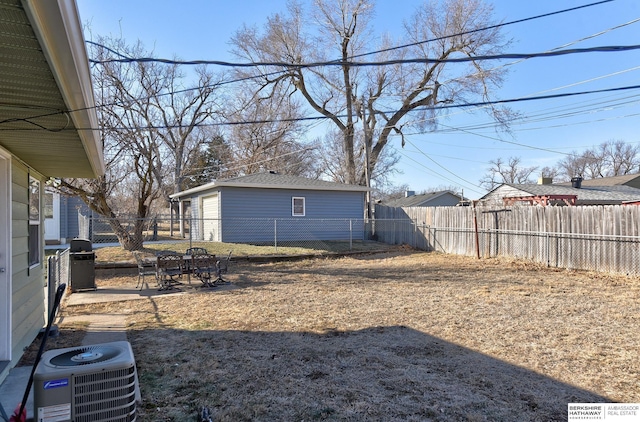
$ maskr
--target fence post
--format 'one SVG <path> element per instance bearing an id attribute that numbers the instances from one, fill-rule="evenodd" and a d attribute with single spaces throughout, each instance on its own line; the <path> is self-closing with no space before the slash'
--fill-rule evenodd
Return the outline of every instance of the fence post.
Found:
<path id="1" fill-rule="evenodd" d="M 476 201 L 473 201 L 473 220 L 475 237 L 475 241 L 476 253 L 477 259 L 480 259 L 480 254 L 479 237 L 476 206 Z"/>
<path id="2" fill-rule="evenodd" d="M 354 250 L 353 249 L 353 241 L 352 243 L 353 237 L 353 228 L 352 221 L 350 218 L 349 223 L 350 243 L 350 251 Z"/>
<path id="3" fill-rule="evenodd" d="M 436 251 L 437 239 L 436 240 L 437 234 L 437 228 L 435 227 L 433 227 L 433 239 L 432 237 L 433 250 Z"/>
<path id="4" fill-rule="evenodd" d="M 546 239 L 546 266 L 549 267 L 550 267 L 550 235 L 548 231 L 545 233 Z"/>
<path id="5" fill-rule="evenodd" d="M 47 292 L 47 313 L 49 313 L 53 306 L 53 302 L 55 294 L 56 289 L 55 284 L 57 283 L 58 277 L 54 277 L 54 273 L 59 273 L 57 264 L 56 259 L 59 259 L 59 255 L 57 251 L 55 256 L 50 256 L 48 259 Z"/>
<path id="6" fill-rule="evenodd" d="M 274 219 L 274 242 L 275 252 L 277 252 L 277 219 Z"/>

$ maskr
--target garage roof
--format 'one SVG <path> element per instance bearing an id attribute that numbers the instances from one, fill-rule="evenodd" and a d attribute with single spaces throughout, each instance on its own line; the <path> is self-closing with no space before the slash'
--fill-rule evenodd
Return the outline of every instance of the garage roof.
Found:
<path id="1" fill-rule="evenodd" d="M 263 172 L 254 174 L 221 180 L 203 185 L 171 195 L 170 197 L 175 199 L 192 195 L 192 194 L 220 187 L 260 188 L 267 189 L 317 190 L 334 191 L 353 191 L 364 192 L 370 189 L 362 186 L 331 182 L 289 175 L 284 175 L 273 172 Z"/>

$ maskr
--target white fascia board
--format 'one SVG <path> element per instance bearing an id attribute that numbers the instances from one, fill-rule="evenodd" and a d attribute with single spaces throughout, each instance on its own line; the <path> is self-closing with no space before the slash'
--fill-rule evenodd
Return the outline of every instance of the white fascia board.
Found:
<path id="1" fill-rule="evenodd" d="M 309 190 L 332 191 L 359 192 L 365 192 L 371 189 L 370 188 L 352 185 L 356 187 L 346 189 L 338 184 L 335 186 L 319 186 L 287 185 L 262 184 L 258 183 L 248 184 L 246 183 L 226 182 L 222 181 L 217 186 L 248 188 L 273 189 L 292 190 Z"/>
<path id="2" fill-rule="evenodd" d="M 308 190 L 331 191 L 358 192 L 365 192 L 372 189 L 359 186 L 350 189 L 346 189 L 338 185 L 334 187 L 303 186 L 297 185 L 279 185 L 254 183 L 230 182 L 221 181 L 219 182 L 213 182 L 173 194 L 169 196 L 172 199 L 178 199 L 196 193 L 220 187 L 232 187 L 243 188 L 266 189 L 295 190 Z"/>
<path id="3" fill-rule="evenodd" d="M 210 183 L 203 185 L 198 186 L 184 191 L 179 192 L 169 195 L 170 200 L 171 199 L 179 199 L 183 197 L 191 195 L 191 194 L 211 189 L 212 188 L 217 186 L 215 182 L 210 182 Z"/>

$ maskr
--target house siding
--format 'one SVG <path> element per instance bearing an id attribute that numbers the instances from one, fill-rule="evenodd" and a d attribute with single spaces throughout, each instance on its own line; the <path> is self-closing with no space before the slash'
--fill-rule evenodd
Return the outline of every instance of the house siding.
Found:
<path id="1" fill-rule="evenodd" d="M 44 249 L 42 245 L 44 241 L 44 220 L 41 212 L 40 236 L 41 240 L 40 261 L 38 265 L 29 268 L 28 249 L 28 186 L 30 174 L 41 181 L 41 195 L 44 190 L 44 179 L 39 175 L 35 174 L 17 160 L 12 160 L 11 172 L 12 176 L 12 303 L 12 355 L 15 362 L 22 354 L 24 348 L 30 344 L 44 325 L 45 304 L 44 289 Z"/>
<path id="2" fill-rule="evenodd" d="M 292 197 L 305 197 L 305 206 L 306 210 L 305 217 L 295 217 L 300 218 L 363 218 L 364 198 L 364 192 L 322 191 L 286 189 L 225 188 L 221 188 L 224 197 L 220 214 L 222 219 L 231 218 L 292 218 Z"/>
<path id="3" fill-rule="evenodd" d="M 530 196 L 530 194 L 524 191 L 508 185 L 502 185 L 494 190 L 483 197 L 483 200 L 488 204 L 496 204 L 503 205 L 503 198 L 507 197 L 511 197 Z"/>
<path id="4" fill-rule="evenodd" d="M 61 226 L 61 237 L 64 237 L 68 241 L 79 236 L 79 220 L 78 215 L 79 211 L 83 215 L 91 215 L 92 213 L 88 206 L 78 197 L 62 196 L 61 201 L 65 201 L 65 226 L 64 231 Z"/>
<path id="5" fill-rule="evenodd" d="M 364 192 L 324 191 L 288 189 L 227 188 L 219 189 L 224 198 L 221 202 L 220 217 L 222 221 L 222 242 L 273 242 L 277 231 L 278 240 L 344 240 L 349 239 L 360 240 L 364 238 L 363 222 Z M 305 197 L 305 217 L 292 217 L 292 197 Z M 356 220 L 357 227 L 351 232 L 348 220 Z M 321 220 L 345 220 L 343 224 L 329 223 Z M 280 219 L 278 227 L 274 219 Z"/>
<path id="6" fill-rule="evenodd" d="M 59 212 L 60 224 L 60 241 L 67 240 L 74 237 L 71 233 L 71 227 L 69 219 L 71 213 L 69 209 L 69 198 L 63 195 L 60 195 L 60 208 Z M 77 230 L 77 217 L 76 220 L 76 233 L 78 233 Z"/>
<path id="7" fill-rule="evenodd" d="M 60 240 L 67 242 L 71 239 L 75 238 L 79 236 L 79 227 L 78 214 L 79 212 L 84 215 L 91 215 L 91 211 L 89 208 L 79 197 L 73 196 L 60 195 L 60 208 L 59 212 L 60 226 Z"/>

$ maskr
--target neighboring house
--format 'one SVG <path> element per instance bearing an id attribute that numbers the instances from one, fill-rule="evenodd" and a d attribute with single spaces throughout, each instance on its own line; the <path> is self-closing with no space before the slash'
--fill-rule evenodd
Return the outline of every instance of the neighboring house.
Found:
<path id="1" fill-rule="evenodd" d="M 23 354 L 23 349 L 31 343 L 45 324 L 46 302 L 45 282 L 44 227 L 43 197 L 45 182 L 49 177 L 93 178 L 104 173 L 102 145 L 96 130 L 90 128 L 98 128 L 87 56 L 79 17 L 74 0 L 21 1 L 17 0 L 0 0 L 0 117 L 0 382 Z"/>
<path id="2" fill-rule="evenodd" d="M 454 206 L 458 205 L 463 201 L 463 197 L 453 192 L 446 190 L 448 191 L 440 191 L 417 195 L 412 191 L 405 191 L 405 197 L 384 202 L 383 205 L 391 207 L 424 207 L 447 206 Z"/>
<path id="3" fill-rule="evenodd" d="M 593 179 L 583 180 L 580 183 L 581 187 L 615 186 L 626 186 L 640 189 L 640 174 L 636 173 L 635 174 L 631 174 L 619 176 L 606 177 Z M 570 182 L 566 182 L 564 183 L 559 183 L 558 185 L 566 186 L 570 186 L 573 184 Z"/>
<path id="4" fill-rule="evenodd" d="M 512 205 L 517 203 L 535 205 L 617 205 L 640 200 L 640 189 L 627 185 L 638 179 L 638 174 L 633 178 L 623 178 L 613 177 L 583 181 L 579 178 L 574 178 L 571 183 L 553 184 L 550 179 L 540 179 L 538 184 L 502 184 L 481 198 L 480 202 L 485 205 Z"/>
<path id="5" fill-rule="evenodd" d="M 180 201 L 182 211 L 186 208 L 183 203 L 190 202 L 190 237 L 194 240 L 247 243 L 273 242 L 276 229 L 278 238 L 285 240 L 342 240 L 349 239 L 350 234 L 348 224 L 345 225 L 346 229 L 334 229 L 321 219 L 357 220 L 362 227 L 365 210 L 365 194 L 369 188 L 364 187 L 278 174 L 273 171 L 217 181 L 171 195 L 172 201 Z M 281 224 L 280 228 L 274 227 L 274 219 L 279 219 Z M 365 231 L 360 227 L 360 234 Z"/>
<path id="6" fill-rule="evenodd" d="M 78 197 L 62 195 L 47 188 L 44 194 L 44 219 L 45 217 L 44 229 L 45 243 L 49 245 L 55 245 L 66 244 L 72 239 L 80 236 L 79 217 L 79 213 L 85 216 L 92 215 L 91 209 Z"/>

